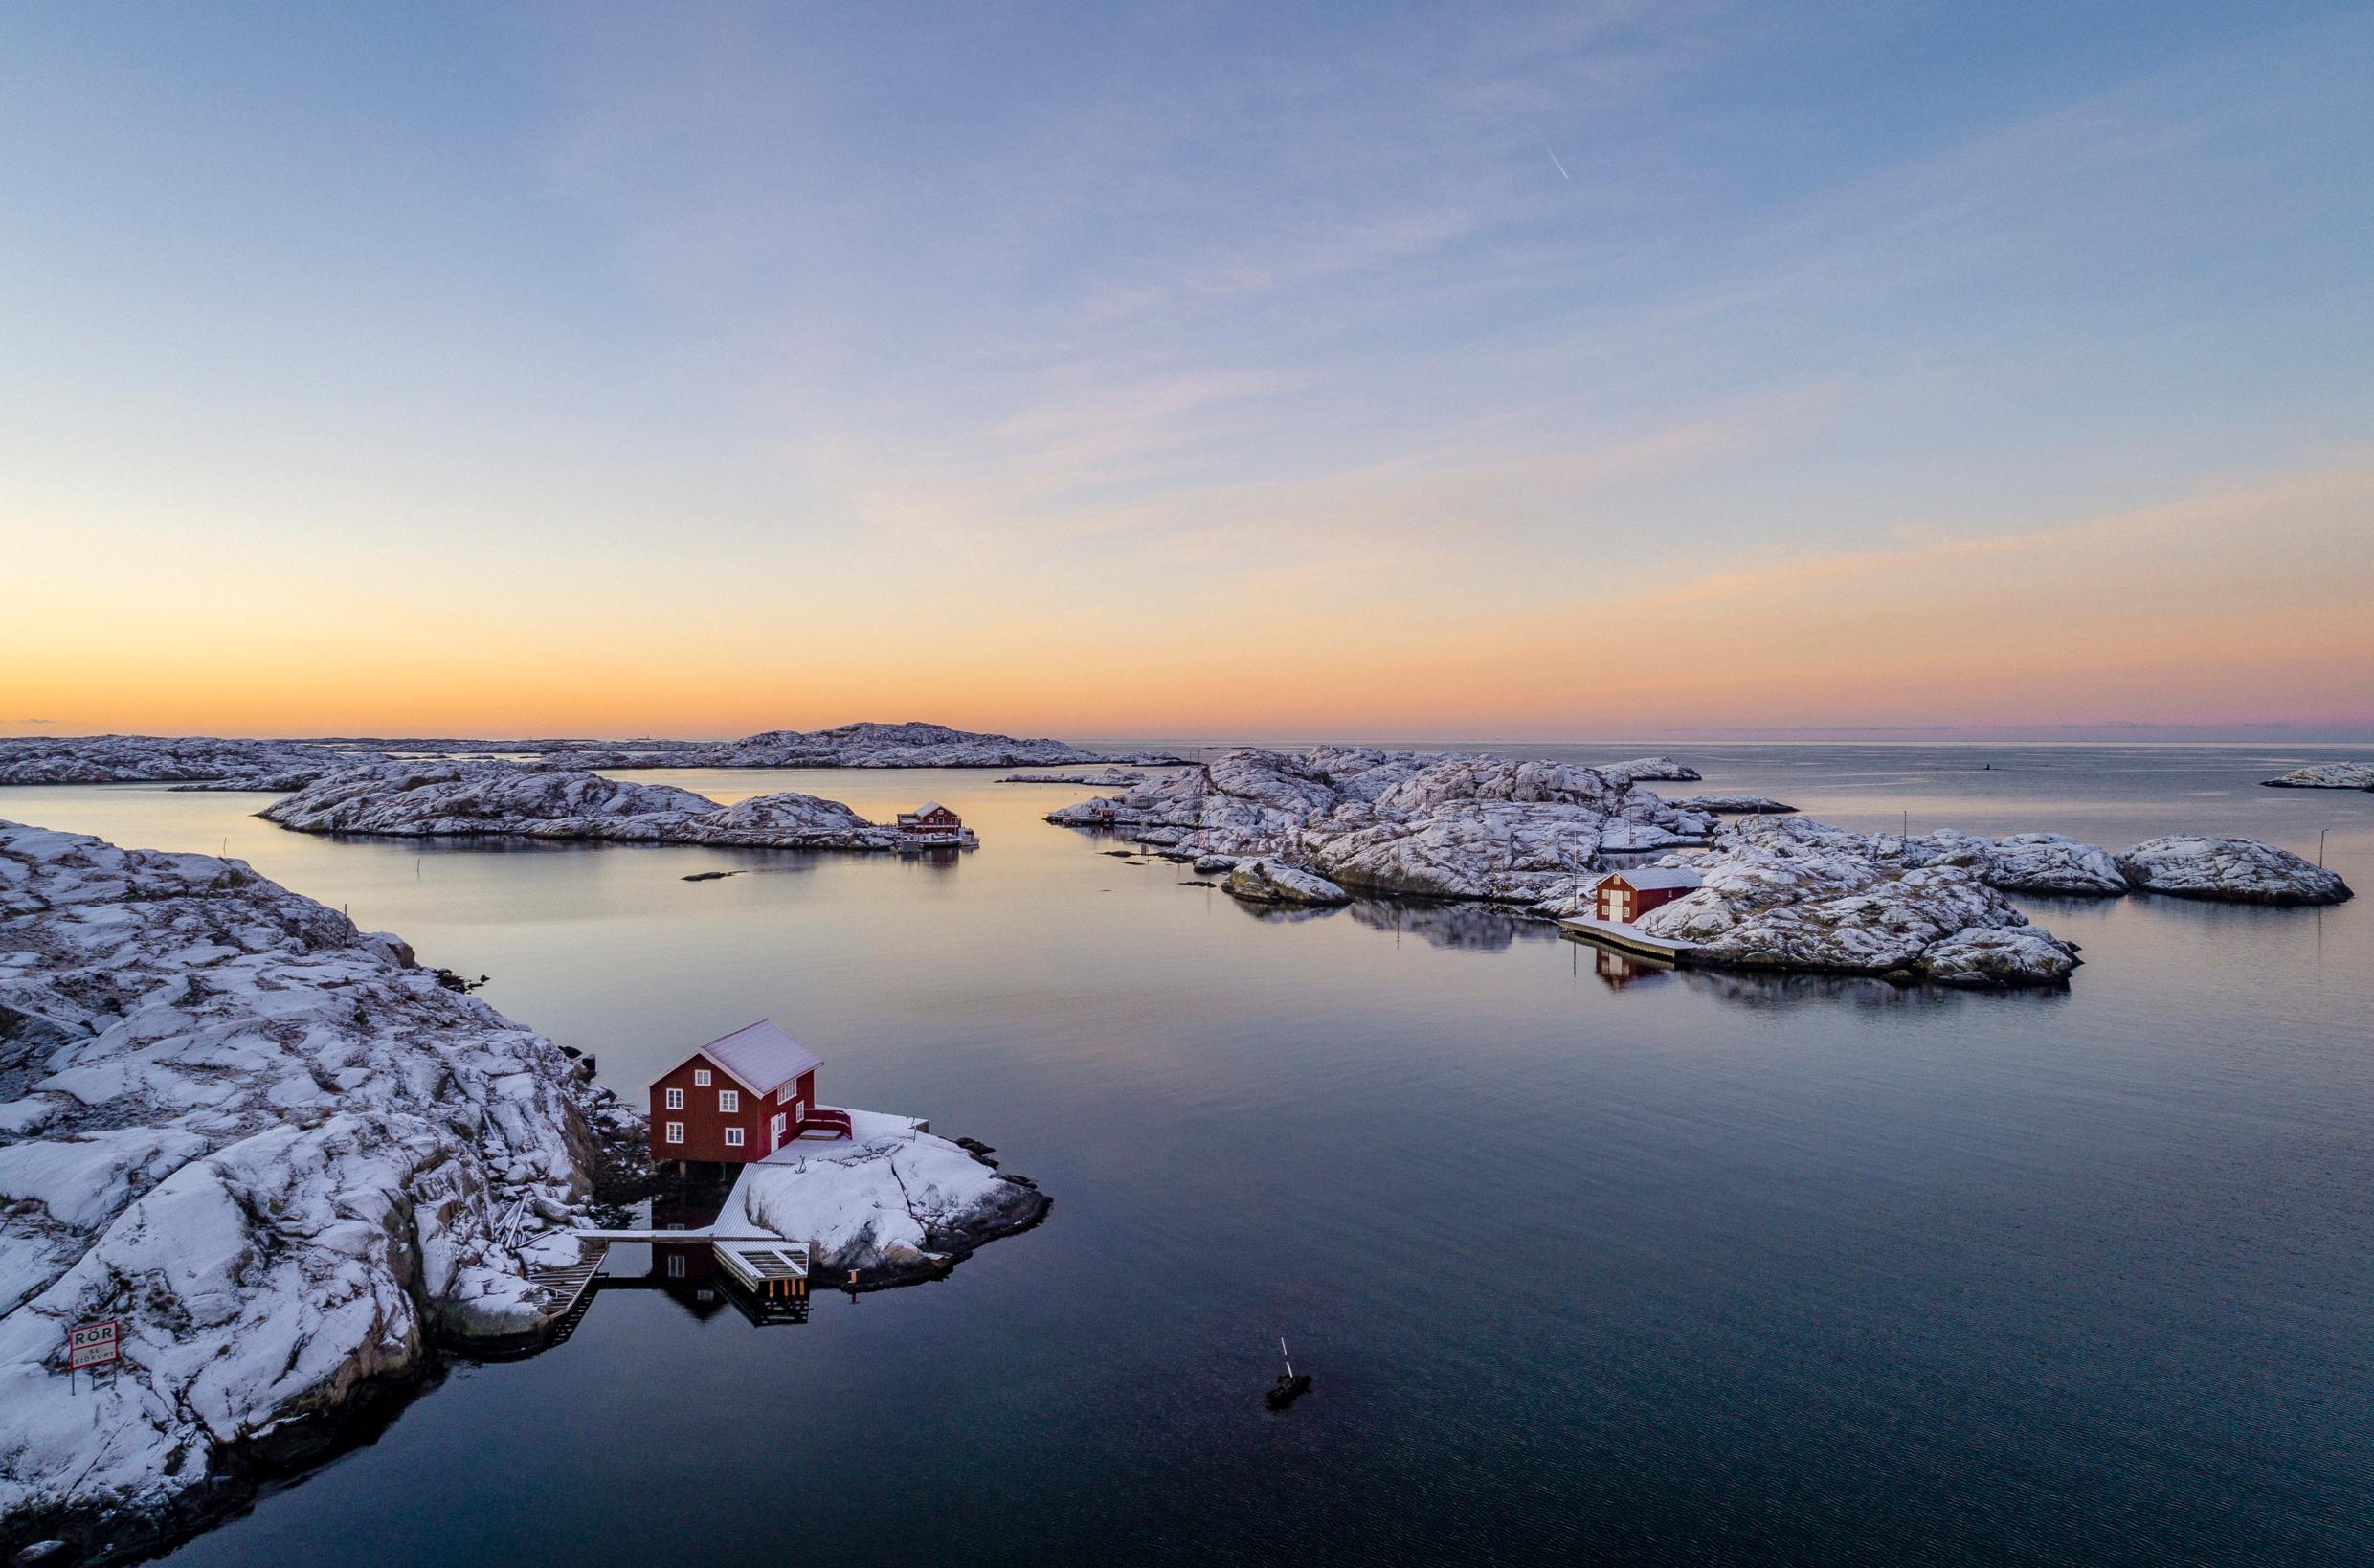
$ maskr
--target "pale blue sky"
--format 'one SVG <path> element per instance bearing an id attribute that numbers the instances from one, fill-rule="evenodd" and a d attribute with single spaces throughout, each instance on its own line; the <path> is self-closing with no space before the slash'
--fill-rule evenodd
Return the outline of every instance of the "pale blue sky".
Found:
<path id="1" fill-rule="evenodd" d="M 992 649 L 991 671 L 954 707 L 982 719 L 1165 730 L 1198 716 L 1176 679 L 1205 638 L 1259 642 L 1291 616 L 1346 654 L 1311 689 L 1354 683 L 1383 624 L 1489 669 L 1512 620 L 1541 634 L 1733 571 L 2021 535 L 2368 471 L 2374 12 L 2360 5 L 1623 5 L 1340 8 L 11 7 L 0 31 L 0 520 L 40 570 L 109 573 L 144 620 L 223 657 L 192 689 L 190 724 L 234 728 L 269 639 L 385 666 L 499 621 L 526 672 L 517 717 L 613 650 L 555 648 L 593 624 L 640 626 L 638 661 L 806 669 L 812 679 L 690 702 L 651 682 L 617 719 L 685 730 L 929 706 L 884 673 Z M 2364 488 L 2344 477 L 2339 509 L 2272 521 L 2291 557 L 2361 574 Z M 1501 728 L 1554 733 L 1599 713 L 1580 693 L 1496 693 Z M 26 696 L 110 724 L 104 682 Z M 1795 717 L 1877 720 L 1876 696 L 1845 688 Z M 2136 718 L 2133 691 L 2105 686 L 2088 712 Z M 1241 724 L 1302 724 L 1264 694 Z M 946 569 L 920 582 L 884 571 L 921 558 Z"/>

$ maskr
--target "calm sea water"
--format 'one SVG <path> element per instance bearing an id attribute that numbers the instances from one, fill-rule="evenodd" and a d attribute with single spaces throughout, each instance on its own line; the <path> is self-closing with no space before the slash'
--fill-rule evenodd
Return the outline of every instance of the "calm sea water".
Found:
<path id="1" fill-rule="evenodd" d="M 173 1554 L 175 1564 L 1052 1561 L 2359 1561 L 2374 1547 L 2374 795 L 2263 791 L 2253 781 L 2325 749 L 1687 747 L 1712 789 L 1768 792 L 1850 827 L 2056 828 L 2115 846 L 2178 828 L 2246 833 L 2327 858 L 2370 895 L 2332 911 L 2277 911 L 2140 900 L 2027 905 L 2089 959 L 2066 995 L 1979 997 L 1832 981 L 1613 974 L 1548 929 L 1472 910 L 1265 917 L 1038 818 L 1082 790 L 993 784 L 991 773 L 657 774 L 725 799 L 790 787 L 839 796 L 875 817 L 934 795 L 979 828 L 984 846 L 954 863 L 676 848 L 458 848 L 302 838 L 254 820 L 265 798 L 131 788 L 0 791 L 0 815 L 142 844 L 229 853 L 473 976 L 509 1015 L 591 1052 L 622 1092 L 713 1035 L 765 1014 L 820 1052 L 826 1100 L 929 1116 L 942 1133 L 981 1136 L 1057 1198 L 1044 1226 L 989 1246 L 940 1284 L 857 1299 L 821 1295 L 807 1324 L 761 1328 L 653 1292 L 605 1292 L 571 1341 L 526 1363 L 461 1368 L 361 1448 Z M 1317 1389 L 1285 1416 L 1261 1406 L 1283 1333 Z"/>

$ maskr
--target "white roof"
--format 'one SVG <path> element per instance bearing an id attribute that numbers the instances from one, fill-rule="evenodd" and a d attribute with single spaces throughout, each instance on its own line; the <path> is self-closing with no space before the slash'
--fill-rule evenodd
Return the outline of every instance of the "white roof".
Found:
<path id="1" fill-rule="evenodd" d="M 927 801 L 911 815 L 923 816 L 947 810 L 936 801 Z"/>
<path id="2" fill-rule="evenodd" d="M 705 1044 L 700 1050 L 753 1093 L 765 1094 L 821 1064 L 820 1059 L 766 1019 Z"/>
<path id="3" fill-rule="evenodd" d="M 1703 885 L 1703 877 L 1695 869 L 1645 866 L 1629 868 L 1620 868 L 1601 877 L 1596 886 L 1611 878 L 1620 877 L 1636 890 L 1695 888 Z"/>

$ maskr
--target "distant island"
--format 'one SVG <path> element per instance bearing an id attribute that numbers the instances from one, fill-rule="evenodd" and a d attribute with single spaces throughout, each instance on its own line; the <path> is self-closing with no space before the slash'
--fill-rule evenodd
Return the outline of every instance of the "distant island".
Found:
<path id="1" fill-rule="evenodd" d="M 1187 760 L 1164 753 L 1101 754 L 1051 738 L 1025 739 L 921 722 L 867 723 L 813 731 L 772 730 L 730 741 L 339 737 L 284 740 L 114 735 L 73 737 L 0 737 L 0 786 L 162 782 L 204 789 L 279 791 L 300 789 L 336 770 L 393 761 L 500 759 L 526 766 L 577 769 L 854 769 L 1172 766 Z"/>
<path id="2" fill-rule="evenodd" d="M 2005 895 L 2115 897 L 2139 892 L 2233 903 L 2312 907 L 2350 898 L 2339 874 L 2257 840 L 2176 835 L 2112 851 L 2049 832 L 1988 838 L 1949 828 L 1920 835 L 1857 833 L 1807 818 L 1759 795 L 1667 799 L 1642 787 L 1644 780 L 1697 779 L 1697 773 L 1667 756 L 1588 766 L 1479 753 L 1423 753 L 1333 746 L 1294 753 L 1244 748 L 1124 791 L 1055 809 L 1049 822 L 1112 833 L 1202 872 L 1243 903 L 1265 908 L 1348 905 L 1355 893 L 1490 902 L 1560 921 L 1586 936 L 1605 936 L 1695 967 L 1882 975 L 1974 988 L 2062 985 L 2081 963 L 2074 946 L 2034 924 Z M 1661 896 L 1609 916 L 1599 890 L 1613 873 L 1654 865 Z"/>
<path id="3" fill-rule="evenodd" d="M 2273 788 L 2347 790 L 2374 792 L 2374 764 L 2348 762 L 2335 762 L 2303 767 L 2274 778 L 2263 780 L 2263 786 Z"/>

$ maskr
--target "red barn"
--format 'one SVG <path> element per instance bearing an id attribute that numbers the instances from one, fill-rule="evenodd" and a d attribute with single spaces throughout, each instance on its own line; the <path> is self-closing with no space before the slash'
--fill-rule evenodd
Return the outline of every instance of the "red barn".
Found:
<path id="1" fill-rule="evenodd" d="M 1636 867 L 1607 874 L 1595 885 L 1596 916 L 1602 922 L 1628 924 L 1650 909 L 1687 895 L 1703 885 L 1700 873 L 1687 868 Z"/>
<path id="2" fill-rule="evenodd" d="M 852 1136 L 848 1113 L 815 1105 L 815 1071 L 821 1060 L 768 1020 L 763 1019 L 710 1042 L 649 1086 L 649 1147 L 654 1161 L 756 1162 L 805 1133 L 823 1132 L 841 1138 Z"/>
<path id="3" fill-rule="evenodd" d="M 959 816 L 935 801 L 929 801 L 915 811 L 897 814 L 896 824 L 901 832 L 913 837 L 954 839 L 962 837 L 963 827 Z"/>

